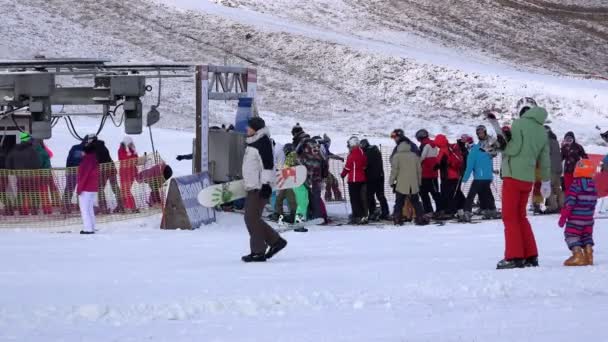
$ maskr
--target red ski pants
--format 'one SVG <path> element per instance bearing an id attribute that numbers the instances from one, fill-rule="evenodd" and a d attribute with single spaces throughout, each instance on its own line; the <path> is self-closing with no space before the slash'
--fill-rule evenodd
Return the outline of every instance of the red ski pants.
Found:
<path id="1" fill-rule="evenodd" d="M 527 217 L 527 203 L 534 183 L 517 180 L 512 178 L 504 178 L 502 190 L 502 217 L 505 228 L 505 259 L 526 258 L 538 256 L 537 248 L 533 231 Z"/>

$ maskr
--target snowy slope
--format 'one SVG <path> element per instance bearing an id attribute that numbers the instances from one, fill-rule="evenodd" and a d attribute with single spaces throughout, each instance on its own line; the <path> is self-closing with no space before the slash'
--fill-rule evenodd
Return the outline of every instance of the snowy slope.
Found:
<path id="1" fill-rule="evenodd" d="M 384 137 L 393 126 L 402 126 L 410 134 L 423 125 L 435 132 L 442 131 L 452 136 L 471 130 L 480 120 L 477 116 L 484 109 L 494 107 L 503 111 L 507 122 L 518 97 L 533 95 L 550 110 L 559 134 L 573 127 L 586 143 L 598 143 L 597 135 L 587 133 L 590 122 L 608 127 L 605 113 L 607 82 L 584 80 L 547 75 L 549 70 L 565 73 L 591 72 L 586 65 L 601 73 L 604 44 L 596 43 L 602 36 L 576 30 L 571 34 L 586 38 L 580 40 L 585 50 L 575 59 L 569 49 L 547 50 L 556 63 L 546 63 L 547 71 L 537 68 L 550 57 L 545 54 L 527 54 L 529 62 L 513 58 L 513 46 L 503 44 L 510 54 L 480 49 L 473 42 L 485 35 L 477 32 L 462 39 L 464 30 L 473 20 L 462 13 L 463 7 L 453 6 L 452 19 L 466 18 L 468 24 L 455 32 L 438 21 L 434 30 L 438 35 L 427 34 L 421 27 L 430 28 L 437 6 L 415 11 L 397 7 L 402 13 L 387 12 L 383 17 L 378 14 L 393 7 L 386 1 L 376 1 L 371 8 L 362 8 L 358 2 L 312 0 L 301 2 L 286 1 L 222 1 L 237 8 L 219 6 L 207 1 L 155 1 L 70 0 L 54 1 L 30 0 L 19 2 L 0 0 L 0 6 L 14 14 L 5 18 L 6 24 L 1 27 L 0 58 L 29 57 L 36 53 L 57 56 L 107 57 L 116 60 L 167 60 L 256 65 L 260 73 L 259 104 L 264 116 L 280 120 L 283 124 L 273 130 L 286 134 L 293 123 L 300 121 L 311 131 L 332 127 L 342 135 L 361 132 Z M 192 129 L 193 125 L 193 84 L 191 80 L 167 82 L 162 125 L 172 128 Z M 234 107 L 219 102 L 211 113 L 214 123 L 230 121 Z M 424 16 L 418 27 L 410 23 L 414 14 Z M 504 11 L 509 18 L 521 16 L 522 11 Z M 538 40 L 556 30 L 538 30 Z M 556 44 L 553 38 L 545 40 L 548 48 Z M 588 24 L 604 28 L 593 19 L 588 19 Z M 564 26 L 559 20 L 551 20 L 552 25 Z M 514 26 L 524 36 L 526 31 L 522 27 Z M 573 67 L 565 61 L 576 61 Z M 470 11 L 481 9 L 477 4 Z M 158 6 L 161 2 L 171 6 Z"/>
<path id="2" fill-rule="evenodd" d="M 603 341 L 605 337 L 605 317 L 608 313 L 608 296 L 605 286 L 608 281 L 608 239 L 600 223 L 596 233 L 597 266 L 573 269 L 560 266 L 567 253 L 561 230 L 555 227 L 556 217 L 533 218 L 541 256 L 541 268 L 510 271 L 493 270 L 503 250 L 503 232 L 501 223 L 380 229 L 359 227 L 321 228 L 306 234 L 286 233 L 289 244 L 285 251 L 264 265 L 247 265 L 240 262 L 238 257 L 248 249 L 248 238 L 239 215 L 220 215 L 218 224 L 195 231 L 158 231 L 158 218 L 103 227 L 100 233 L 91 237 L 45 232 L 1 231 L 0 268 L 0 341 L 350 341 L 524 341 L 547 342 L 561 341 L 575 330 L 577 338 L 588 341 Z"/>

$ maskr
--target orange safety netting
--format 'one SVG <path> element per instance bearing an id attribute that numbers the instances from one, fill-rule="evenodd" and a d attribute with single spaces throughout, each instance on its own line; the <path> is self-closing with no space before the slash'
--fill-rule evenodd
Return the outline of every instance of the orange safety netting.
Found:
<path id="1" fill-rule="evenodd" d="M 77 192 L 77 168 L 54 168 L 35 170 L 0 170 L 0 228 L 17 227 L 40 228 L 77 224 L 81 223 Z M 164 199 L 164 180 L 162 171 L 163 161 L 159 156 L 146 155 L 136 159 L 99 165 L 99 187 L 95 210 L 96 216 L 99 222 L 107 222 L 154 214 L 161 212 Z"/>

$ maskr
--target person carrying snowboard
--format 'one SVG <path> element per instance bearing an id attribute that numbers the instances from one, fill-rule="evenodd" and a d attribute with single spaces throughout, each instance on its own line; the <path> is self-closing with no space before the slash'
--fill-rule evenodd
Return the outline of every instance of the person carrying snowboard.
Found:
<path id="1" fill-rule="evenodd" d="M 420 153 L 422 176 L 420 191 L 420 196 L 422 200 L 423 207 L 426 215 L 430 216 L 434 213 L 431 201 L 431 196 L 435 204 L 436 208 L 435 212 L 438 213 L 444 209 L 441 206 L 442 203 L 439 190 L 438 173 L 438 158 L 439 150 L 436 146 L 435 142 L 429 138 L 429 131 L 422 129 L 416 132 L 416 139 L 420 144 Z"/>
<path id="2" fill-rule="evenodd" d="M 367 179 L 367 198 L 370 220 L 372 221 L 385 220 L 389 218 L 389 210 L 387 200 L 385 196 L 384 189 L 385 177 L 382 156 L 380 149 L 375 145 L 370 145 L 367 139 L 362 139 L 360 145 L 366 155 L 367 161 L 366 175 Z M 380 212 L 376 213 L 376 197 L 380 205 Z"/>
<path id="3" fill-rule="evenodd" d="M 548 114 L 544 108 L 531 105 L 527 98 L 519 101 L 517 106 L 520 117 L 514 121 L 511 128 L 512 136 L 503 153 L 502 168 L 501 166 L 503 180 L 502 195 L 502 217 L 505 228 L 505 258 L 498 262 L 497 269 L 509 269 L 530 266 L 538 266 L 538 253 L 534 235 L 531 225 L 527 218 L 527 205 L 535 178 L 535 169 L 538 162 L 540 168 L 542 181 L 541 192 L 546 199 L 551 193 L 549 147 L 547 135 L 543 126 Z"/>
<path id="4" fill-rule="evenodd" d="M 460 181 L 461 175 L 461 168 L 463 163 L 462 156 L 457 145 L 456 144 L 450 145 L 445 135 L 440 134 L 435 137 L 435 142 L 439 150 L 438 158 L 439 162 L 438 167 L 441 180 L 441 206 L 442 210 L 437 218 L 448 219 L 454 216 L 456 212 L 456 204 L 455 199 Z"/>
<path id="5" fill-rule="evenodd" d="M 415 153 L 411 151 L 411 145 L 404 141 L 397 145 L 396 152 L 391 159 L 391 173 L 389 179 L 389 183 L 393 189 L 396 197 L 393 213 L 393 220 L 395 225 L 403 225 L 403 208 L 407 200 L 410 202 L 415 212 L 415 219 L 416 225 L 425 225 L 429 223 L 428 219 L 424 214 L 423 209 L 418 197 L 418 193 L 422 178 L 422 173 L 420 159 Z"/>
<path id="6" fill-rule="evenodd" d="M 282 189 L 277 192 L 277 194 L 274 208 L 274 212 L 271 217 L 271 220 L 278 221 L 283 215 L 283 221 L 290 222 L 294 223 L 296 212 L 297 204 L 295 194 L 293 189 Z M 289 158 L 289 154 L 293 151 L 292 143 L 288 143 L 283 146 L 282 152 L 285 156 L 281 159 L 283 170 L 297 165 L 293 158 Z M 287 201 L 290 215 L 285 217 L 284 213 L 284 204 L 285 200 Z M 276 152 L 276 145 L 275 150 Z M 275 160 L 276 162 L 276 155 Z"/>
<path id="7" fill-rule="evenodd" d="M 269 131 L 261 117 L 253 117 L 248 120 L 246 145 L 242 168 L 243 180 L 247 194 L 245 202 L 245 211 L 244 220 L 250 236 L 250 247 L 251 253 L 242 257 L 242 262 L 263 262 L 272 257 L 286 247 L 287 243 L 279 234 L 262 219 L 263 210 L 270 198 L 275 177 L 273 149 Z"/>
<path id="8" fill-rule="evenodd" d="M 588 157 L 584 149 L 581 145 L 577 143 L 574 133 L 570 131 L 565 134 L 562 144 L 561 151 L 562 160 L 564 163 L 564 191 L 568 191 L 569 188 L 573 180 L 573 175 L 576 165 L 580 159 L 587 159 Z"/>
<path id="9" fill-rule="evenodd" d="M 589 160 L 580 160 L 575 167 L 572 184 L 568 189 L 566 195 L 565 203 L 558 223 L 559 227 L 565 227 L 565 241 L 573 255 L 564 262 L 564 266 L 580 266 L 593 265 L 593 249 L 594 243 L 593 238 L 594 216 L 598 196 L 594 180 L 595 168 Z"/>
<path id="10" fill-rule="evenodd" d="M 360 145 L 359 137 L 353 136 L 346 142 L 349 149 L 349 153 L 343 170 L 341 174 L 342 179 L 348 176 L 348 186 L 352 212 L 351 224 L 367 224 L 368 220 L 366 188 L 366 184 L 367 180 L 365 171 L 367 166 L 367 159 Z"/>

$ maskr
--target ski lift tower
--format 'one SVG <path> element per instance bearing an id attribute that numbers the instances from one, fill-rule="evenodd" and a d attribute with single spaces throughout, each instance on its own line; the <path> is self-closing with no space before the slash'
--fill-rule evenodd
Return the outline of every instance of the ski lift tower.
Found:
<path id="1" fill-rule="evenodd" d="M 257 84 L 257 70 L 252 68 L 232 66 L 198 65 L 196 69 L 196 134 L 194 150 L 193 167 L 195 173 L 205 172 L 209 171 L 209 105 L 211 100 L 230 101 L 237 101 L 241 98 L 250 98 L 255 99 Z M 254 115 L 258 115 L 257 114 L 254 106 Z"/>

